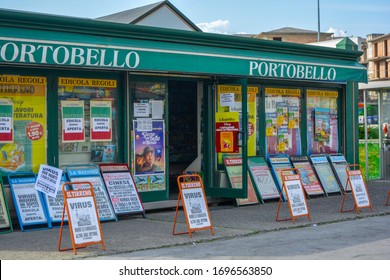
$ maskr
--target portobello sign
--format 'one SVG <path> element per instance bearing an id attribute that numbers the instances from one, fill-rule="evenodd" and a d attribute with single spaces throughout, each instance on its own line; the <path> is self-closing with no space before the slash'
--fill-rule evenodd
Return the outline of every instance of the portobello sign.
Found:
<path id="1" fill-rule="evenodd" d="M 152 41 L 142 41 L 130 39 L 101 37 L 101 40 L 89 35 L 81 36 L 76 35 L 72 37 L 74 41 L 65 41 L 4 37 L 0 37 L 0 63 L 18 64 L 46 65 L 110 69 L 146 71 L 159 71 L 213 75 L 238 75 L 248 77 L 268 78 L 294 80 L 325 81 L 323 82 L 367 81 L 367 70 L 355 61 L 342 61 L 338 59 L 331 60 L 302 55 L 292 55 L 271 52 L 237 49 L 225 47 L 216 47 Z M 35 38 L 45 35 L 44 33 L 35 33 Z"/>

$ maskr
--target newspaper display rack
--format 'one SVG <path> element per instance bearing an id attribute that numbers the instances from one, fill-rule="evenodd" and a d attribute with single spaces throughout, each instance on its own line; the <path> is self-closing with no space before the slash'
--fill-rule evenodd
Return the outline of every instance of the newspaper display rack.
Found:
<path id="1" fill-rule="evenodd" d="M 197 174 L 190 175 L 182 175 L 178 176 L 177 181 L 179 189 L 179 192 L 174 221 L 172 232 L 172 235 L 189 234 L 192 239 L 192 233 L 198 230 L 205 230 L 210 229 L 212 234 L 214 235 L 214 231 L 211 220 L 205 194 L 201 177 Z M 187 227 L 187 231 L 183 232 L 175 232 L 179 210 L 180 204 L 182 205 L 186 222 Z"/>
<path id="2" fill-rule="evenodd" d="M 14 172 L 9 174 L 8 173 L 8 178 L 12 196 L 21 230 L 25 231 L 51 228 L 51 224 L 46 208 L 44 207 L 43 196 L 40 191 L 35 190 L 36 174 L 31 172 Z"/>
<path id="3" fill-rule="evenodd" d="M 73 250 L 74 254 L 77 254 L 76 250 L 94 244 L 101 244 L 103 250 L 105 250 L 103 235 L 97 208 L 96 200 L 94 190 L 92 184 L 89 182 L 65 182 L 62 187 L 62 191 L 64 198 L 64 203 L 58 243 L 58 251 L 64 251 Z M 72 247 L 66 248 L 61 248 L 62 237 L 64 226 L 65 212 L 67 213 L 69 229 L 72 245 Z M 69 189 L 71 184 L 74 190 Z M 76 188 L 78 184 L 80 188 Z"/>
<path id="4" fill-rule="evenodd" d="M 372 211 L 373 210 L 371 202 L 365 182 L 363 178 L 361 170 L 359 164 L 351 164 L 346 166 L 346 172 L 347 176 L 346 188 L 345 188 L 340 211 L 341 213 L 355 211 L 359 214 L 359 209 L 368 208 Z M 352 192 L 354 203 L 354 209 L 344 210 L 344 205 L 348 190 Z"/>
<path id="5" fill-rule="evenodd" d="M 339 184 L 331 166 L 325 154 L 315 154 L 317 155 L 312 155 L 310 156 L 310 160 L 317 175 L 326 194 L 327 195 L 334 193 L 342 194 L 342 192 Z"/>
<path id="6" fill-rule="evenodd" d="M 43 194 L 44 200 L 45 205 L 48 213 L 48 216 L 52 225 L 53 226 L 57 226 L 61 223 L 63 210 L 64 201 L 63 200 L 63 195 L 61 187 L 67 180 L 66 178 L 66 174 L 63 172 L 61 177 L 60 186 L 58 190 L 55 198 L 51 197 L 47 194 L 45 193 Z M 67 222 L 67 215 L 65 215 L 65 222 Z"/>
<path id="7" fill-rule="evenodd" d="M 276 183 L 280 193 L 282 193 L 283 197 L 284 202 L 286 198 L 286 194 L 284 193 L 283 186 L 281 171 L 285 169 L 287 169 L 291 170 L 293 167 L 287 154 L 271 154 L 269 155 L 268 156 L 268 161 L 270 165 L 272 172 L 273 175 L 275 179 L 275 183 Z"/>
<path id="8" fill-rule="evenodd" d="M 83 181 L 91 183 L 94 189 L 95 196 L 100 221 L 117 221 L 117 217 L 114 211 L 108 194 L 103 180 L 100 173 L 98 166 L 93 164 L 86 164 L 82 165 L 71 165 L 66 167 L 66 172 L 68 176 L 70 182 L 79 182 Z M 83 185 L 75 184 L 73 188 L 83 188 Z M 89 187 L 86 184 L 85 187 Z"/>
<path id="9" fill-rule="evenodd" d="M 9 209 L 3 186 L 4 186 L 2 179 L 2 175 L 0 171 L 0 234 L 3 233 L 8 233 L 13 231 L 13 228 L 9 211 Z"/>
<path id="10" fill-rule="evenodd" d="M 130 172 L 130 170 L 127 164 L 100 164 L 99 167 L 103 178 L 114 210 L 116 215 L 142 214 L 145 219 L 145 211 L 139 194 L 133 178 Z"/>
<path id="11" fill-rule="evenodd" d="M 346 168 L 348 164 L 343 154 L 330 154 L 329 157 L 332 167 L 337 178 L 339 182 L 339 184 L 343 192 L 346 189 L 347 185 L 348 176 L 346 170 Z"/>
<path id="12" fill-rule="evenodd" d="M 304 189 L 308 197 L 316 195 L 325 195 L 325 193 L 322 187 L 312 166 L 307 156 L 290 156 L 290 159 L 294 167 L 295 168 L 299 170 L 301 179 L 303 186 Z"/>
<path id="13" fill-rule="evenodd" d="M 307 203 L 303 186 L 299 172 L 299 170 L 295 168 L 290 169 L 285 169 L 281 170 L 282 181 L 282 185 L 286 198 L 289 208 L 291 218 L 279 219 L 280 209 L 283 201 L 282 192 L 280 195 L 276 217 L 276 221 L 283 221 L 292 220 L 293 223 L 295 223 L 295 218 L 307 216 L 310 221 L 310 212 Z"/>

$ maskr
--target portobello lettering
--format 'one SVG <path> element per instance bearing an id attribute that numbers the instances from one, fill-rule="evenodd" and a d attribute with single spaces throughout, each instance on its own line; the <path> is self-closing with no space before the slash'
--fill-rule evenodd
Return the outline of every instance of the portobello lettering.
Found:
<path id="1" fill-rule="evenodd" d="M 261 62 L 251 61 L 249 67 L 249 76 L 271 77 L 280 78 L 296 79 L 317 80 L 328 81 L 332 81 L 336 80 L 337 73 L 336 69 L 331 67 L 317 66 L 297 64 L 278 63 L 270 62 Z"/>

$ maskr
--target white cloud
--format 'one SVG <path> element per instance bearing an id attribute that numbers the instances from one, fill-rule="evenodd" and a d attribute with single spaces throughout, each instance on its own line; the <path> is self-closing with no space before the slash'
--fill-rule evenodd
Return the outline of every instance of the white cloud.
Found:
<path id="1" fill-rule="evenodd" d="M 218 20 L 214 21 L 206 23 L 198 23 L 197 25 L 202 31 L 206 32 L 211 33 L 228 34 L 228 29 L 230 24 L 229 20 Z"/>
<path id="2" fill-rule="evenodd" d="M 334 35 L 332 36 L 337 37 L 346 37 L 347 35 L 347 31 L 342 30 L 333 28 L 334 27 L 331 27 L 325 32 L 329 33 L 333 33 Z"/>

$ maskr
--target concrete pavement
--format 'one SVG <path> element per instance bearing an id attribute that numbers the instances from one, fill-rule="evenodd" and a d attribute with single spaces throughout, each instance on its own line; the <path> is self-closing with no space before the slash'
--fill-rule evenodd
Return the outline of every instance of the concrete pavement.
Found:
<path id="1" fill-rule="evenodd" d="M 22 232 L 16 227 L 14 232 L 0 235 L 0 259 L 5 260 L 33 259 L 44 260 L 79 259 L 87 259 L 137 251 L 189 244 L 197 244 L 222 240 L 240 240 L 245 243 L 247 237 L 296 228 L 300 228 L 301 234 L 311 235 L 311 228 L 324 226 L 328 224 L 344 221 L 363 219 L 364 224 L 364 218 L 390 215 L 390 207 L 385 204 L 390 185 L 390 181 L 369 181 L 367 185 L 374 211 L 365 208 L 359 213 L 354 212 L 340 213 L 342 195 L 321 196 L 308 199 L 308 205 L 311 215 L 311 221 L 307 217 L 297 218 L 294 224 L 290 221 L 277 222 L 275 219 L 278 205 L 277 201 L 268 201 L 264 204 L 236 207 L 233 203 L 221 205 L 209 205 L 210 214 L 215 234 L 211 234 L 210 230 L 197 231 L 191 239 L 188 234 L 172 236 L 172 231 L 175 209 L 146 212 L 146 220 L 141 215 L 137 215 L 120 218 L 118 222 L 107 222 L 102 224 L 103 234 L 106 247 L 104 252 L 99 245 L 91 245 L 86 248 L 77 250 L 77 255 L 73 255 L 73 251 L 58 252 L 59 228 Z M 69 229 L 65 227 L 63 235 L 62 247 L 71 247 Z M 186 230 L 184 215 L 180 210 L 177 231 Z M 290 217 L 287 203 L 282 203 L 280 218 Z M 346 209 L 353 209 L 353 199 L 350 193 L 346 200 Z"/>

